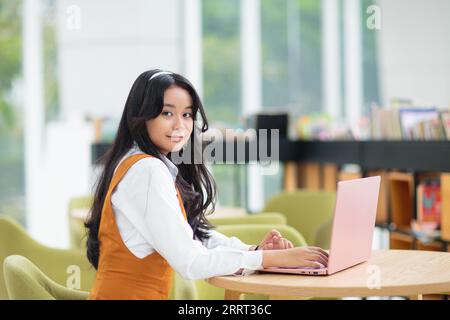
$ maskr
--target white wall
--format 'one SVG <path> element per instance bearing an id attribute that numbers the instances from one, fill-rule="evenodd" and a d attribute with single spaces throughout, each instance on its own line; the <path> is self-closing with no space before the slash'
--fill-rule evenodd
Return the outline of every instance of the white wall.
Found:
<path id="1" fill-rule="evenodd" d="M 66 114 L 77 112 L 89 115 L 113 115 L 120 116 L 132 83 L 141 72 L 154 68 L 166 69 L 179 72 L 183 61 L 181 46 L 182 35 L 181 2 L 177 0 L 133 0 L 129 1 L 115 0 L 63 0 L 59 2 L 58 14 L 59 20 L 59 71 L 62 108 Z M 79 10 L 79 29 L 76 28 L 77 14 L 72 5 Z"/>
<path id="2" fill-rule="evenodd" d="M 412 98 L 414 103 L 420 105 L 434 105 L 440 107 L 450 107 L 450 0 L 378 0 L 381 9 L 382 19 L 381 29 L 379 33 L 380 57 L 380 80 L 385 105 L 391 99 L 396 97 L 405 98 Z"/>

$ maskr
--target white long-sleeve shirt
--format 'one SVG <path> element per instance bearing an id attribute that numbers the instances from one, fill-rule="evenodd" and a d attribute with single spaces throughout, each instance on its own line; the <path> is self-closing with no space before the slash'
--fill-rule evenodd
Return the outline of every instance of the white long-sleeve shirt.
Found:
<path id="1" fill-rule="evenodd" d="M 135 163 L 127 172 L 117 186 L 111 198 L 115 219 L 122 239 L 127 248 L 138 258 L 142 258 L 156 251 L 167 260 L 173 269 L 186 279 L 203 279 L 220 275 L 232 275 L 242 268 L 248 270 L 258 270 L 262 268 L 262 251 L 249 251 L 250 245 L 245 244 L 235 237 L 230 238 L 214 230 L 208 231 L 211 237 L 203 242 L 193 239 L 193 230 L 184 218 L 178 200 L 174 182 L 179 170 L 168 158 L 164 157 L 164 162 L 156 158 L 144 158 Z M 129 156 L 142 153 L 136 145 L 122 158 L 121 162 Z"/>

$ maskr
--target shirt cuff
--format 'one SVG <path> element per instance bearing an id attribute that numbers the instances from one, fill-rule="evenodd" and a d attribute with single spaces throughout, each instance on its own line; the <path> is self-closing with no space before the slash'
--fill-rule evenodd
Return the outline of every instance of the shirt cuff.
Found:
<path id="1" fill-rule="evenodd" d="M 260 249 L 259 251 L 250 251 L 247 253 L 254 253 L 246 257 L 245 254 L 243 259 L 244 259 L 243 263 L 248 265 L 248 267 L 239 269 L 236 273 L 233 274 L 233 276 L 247 276 L 255 273 L 259 270 L 263 269 L 262 263 L 263 257 L 263 253 Z"/>
<path id="2" fill-rule="evenodd" d="M 263 251 L 261 250 L 257 250 L 255 251 L 248 251 L 243 253 L 243 265 L 246 266 L 245 269 L 252 270 L 259 270 L 263 269 L 262 263 L 263 261 Z"/>

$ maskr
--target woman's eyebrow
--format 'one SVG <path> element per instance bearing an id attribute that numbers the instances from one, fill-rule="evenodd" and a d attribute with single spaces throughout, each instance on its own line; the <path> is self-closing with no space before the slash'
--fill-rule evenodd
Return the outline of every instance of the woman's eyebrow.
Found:
<path id="1" fill-rule="evenodd" d="M 175 106 L 171 104 L 164 104 L 163 106 L 175 108 Z M 184 108 L 186 109 L 193 109 L 193 106 L 188 106 L 186 107 Z"/>

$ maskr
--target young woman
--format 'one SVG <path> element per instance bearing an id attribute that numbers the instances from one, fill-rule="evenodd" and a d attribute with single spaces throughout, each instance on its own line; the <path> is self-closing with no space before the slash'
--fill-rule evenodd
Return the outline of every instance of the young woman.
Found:
<path id="1" fill-rule="evenodd" d="M 213 230 L 205 215 L 209 211 L 213 212 L 215 201 L 215 184 L 204 164 L 183 163 L 176 165 L 170 159 L 194 138 L 196 125 L 203 132 L 208 129 L 208 123 L 200 98 L 189 81 L 179 74 L 158 70 L 143 72 L 134 82 L 126 102 L 115 140 L 102 161 L 104 168 L 96 188 L 94 202 L 86 225 L 88 229 L 87 250 L 88 259 L 97 270 L 96 280 L 90 294 L 89 299 L 167 299 L 171 287 L 173 269 L 186 279 L 202 279 L 220 275 L 238 274 L 244 270 L 257 270 L 264 267 L 277 266 L 290 267 L 327 265 L 328 254 L 320 248 L 310 247 L 295 247 L 276 230 L 268 233 L 258 246 L 245 244 L 235 237 L 229 238 Z"/>

